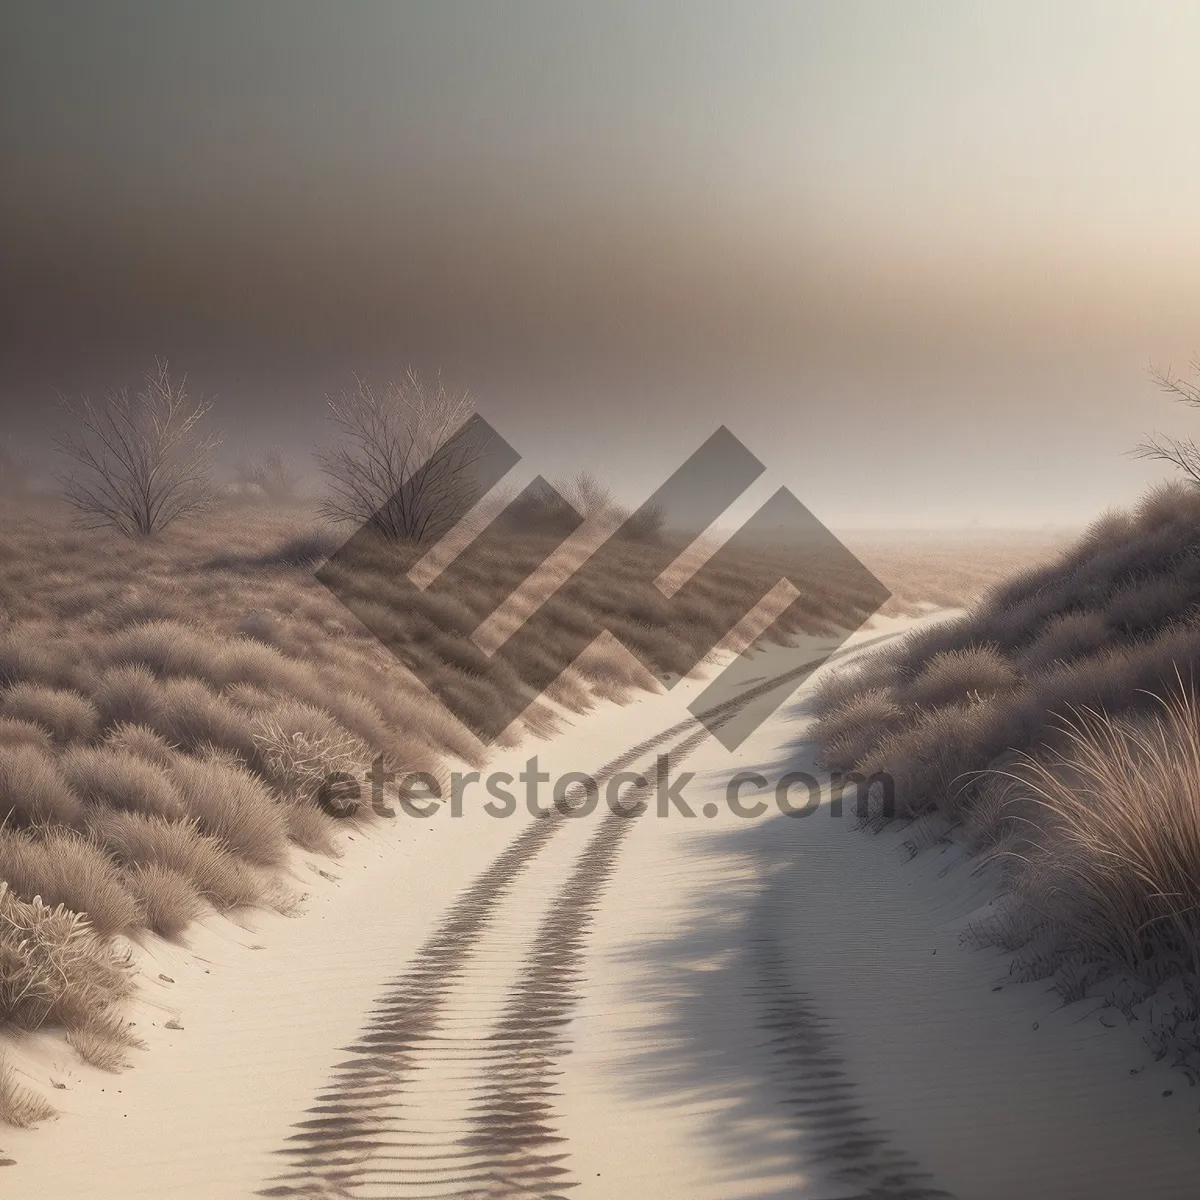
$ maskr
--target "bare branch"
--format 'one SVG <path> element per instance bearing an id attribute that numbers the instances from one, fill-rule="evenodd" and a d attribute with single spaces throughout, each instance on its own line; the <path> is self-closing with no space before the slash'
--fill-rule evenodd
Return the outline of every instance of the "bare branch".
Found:
<path id="1" fill-rule="evenodd" d="M 1192 483 L 1200 485 L 1200 447 L 1191 439 L 1181 439 L 1159 434 L 1152 434 L 1130 452 L 1133 458 L 1164 461 L 1176 467 L 1186 475 Z"/>
<path id="2" fill-rule="evenodd" d="M 1183 377 L 1175 375 L 1170 367 L 1163 369 L 1151 366 L 1149 370 L 1150 377 L 1160 388 L 1179 402 L 1192 407 L 1200 407 L 1200 382 L 1194 382 Z M 1200 376 L 1200 359 L 1194 359 L 1191 364 L 1194 372 Z"/>
<path id="3" fill-rule="evenodd" d="M 131 537 L 156 533 L 180 518 L 202 511 L 211 504 L 210 462 L 219 438 L 201 433 L 200 427 L 212 404 L 189 398 L 185 378 L 173 379 L 166 362 L 160 360 L 144 375 L 142 388 L 133 395 L 126 389 L 109 391 L 102 401 L 60 396 L 60 403 L 73 425 L 56 438 L 57 448 L 70 465 L 60 477 L 67 500 L 75 507 L 85 528 L 113 527 Z"/>
<path id="4" fill-rule="evenodd" d="M 429 386 L 410 369 L 401 382 L 389 382 L 380 391 L 356 375 L 354 387 L 328 399 L 329 415 L 342 437 L 336 445 L 318 451 L 316 456 L 331 488 L 321 510 L 329 519 L 362 525 L 369 522 L 388 539 L 422 541 L 475 501 L 472 470 L 487 448 L 482 443 L 468 444 L 451 436 L 471 417 L 474 406 L 469 394 L 450 393 L 439 380 Z"/>

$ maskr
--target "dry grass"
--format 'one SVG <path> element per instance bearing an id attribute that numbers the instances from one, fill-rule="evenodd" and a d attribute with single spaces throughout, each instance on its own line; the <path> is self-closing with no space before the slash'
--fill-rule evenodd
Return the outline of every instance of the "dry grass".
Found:
<path id="1" fill-rule="evenodd" d="M 160 867 L 176 872 L 189 880 L 199 895 L 221 911 L 256 904 L 264 895 L 265 887 L 261 878 L 250 865 L 239 858 L 219 840 L 202 834 L 193 821 L 176 821 L 129 812 L 97 812 L 90 821 L 89 831 L 124 868 Z"/>
<path id="2" fill-rule="evenodd" d="M 64 744 L 89 739 L 96 731 L 98 716 L 95 706 L 83 696 L 71 690 L 47 687 L 29 683 L 16 683 L 6 690 L 0 700 L 0 711 L 7 717 L 40 725 L 46 729 L 54 741 Z"/>
<path id="3" fill-rule="evenodd" d="M 185 816 L 183 801 L 177 787 L 166 770 L 137 756 L 119 744 L 99 747 L 79 746 L 70 749 L 59 758 L 58 764 L 75 794 L 88 806 L 134 811 L 175 819 Z"/>
<path id="4" fill-rule="evenodd" d="M 286 828 L 280 810 L 264 783 L 233 760 L 213 755 L 202 758 L 180 758 L 173 768 L 173 778 L 179 789 L 184 808 L 201 832 L 218 840 L 255 865 L 274 866 L 282 862 L 286 849 Z"/>
<path id="5" fill-rule="evenodd" d="M 47 753 L 30 743 L 5 747 L 0 757 L 0 819 L 9 825 L 78 826 L 83 822 L 84 809 L 59 767 Z"/>
<path id="6" fill-rule="evenodd" d="M 337 771 L 358 775 L 378 756 L 393 771 L 437 770 L 448 755 L 481 765 L 498 701 L 519 693 L 525 671 L 551 671 L 548 696 L 570 711 L 585 712 L 599 696 L 622 700 L 630 689 L 655 686 L 655 675 L 687 672 L 792 565 L 770 547 L 715 555 L 703 577 L 685 583 L 670 538 L 622 539 L 609 550 L 598 584 L 574 588 L 569 577 L 593 546 L 533 529 L 511 529 L 486 552 L 446 566 L 446 575 L 410 604 L 367 577 L 363 585 L 397 639 L 465 716 L 466 725 L 444 711 L 313 573 L 341 544 L 304 504 L 224 507 L 142 540 L 77 530 L 59 513 L 30 504 L 7 514 L 0 537 L 0 875 L 11 885 L 7 902 L 65 904 L 62 921 L 80 919 L 97 945 L 119 932 L 181 938 L 205 903 L 222 910 L 272 901 L 289 844 L 336 854 L 338 824 L 322 810 L 324 780 Z M 518 642 L 520 672 L 465 645 L 462 636 L 511 595 L 514 603 L 497 628 L 510 629 L 533 612 L 536 629 Z M 779 633 L 829 627 L 835 607 L 829 596 L 809 596 L 780 619 Z M 511 745 L 522 729 L 549 737 L 559 724 L 551 708 L 534 702 L 499 737 Z M 670 604 L 645 583 L 649 563 L 681 585 Z M 606 635 L 560 676 L 557 665 L 605 626 L 627 644 Z M 578 533 L 597 538 L 605 522 L 592 513 Z M 833 573 L 830 589 L 846 588 L 848 576 Z"/>
<path id="7" fill-rule="evenodd" d="M 1015 668 L 993 648 L 985 646 L 973 646 L 940 653 L 929 660 L 921 672 L 903 691 L 905 705 L 930 709 L 965 698 L 972 703 L 1011 692 L 1019 686 L 1020 680 Z"/>
<path id="8" fill-rule="evenodd" d="M 859 767 L 882 760 L 875 752 L 885 733 L 896 735 L 882 750 L 902 757 L 911 787 L 903 804 L 910 813 L 935 808 L 953 815 L 970 803 L 984 771 L 997 756 L 1011 750 L 1031 750 L 1055 743 L 1062 717 L 1083 707 L 1115 715 L 1147 709 L 1172 690 L 1177 672 L 1190 679 L 1200 664 L 1200 491 L 1175 487 L 1154 490 L 1133 515 L 1106 515 L 1051 563 L 1027 569 L 994 588 L 967 615 L 935 624 L 860 662 L 856 672 L 833 678 L 813 700 L 820 719 L 814 731 L 822 755 L 832 764 Z M 844 728 L 855 725 L 855 696 L 868 691 L 879 719 L 879 737 L 865 731 L 847 741 Z M 935 738 L 952 728 L 960 741 L 953 756 L 936 747 L 920 753 L 920 729 Z M 946 776 L 952 757 L 962 764 L 958 775 Z M 899 720 L 886 701 L 902 710 Z"/>
<path id="9" fill-rule="evenodd" d="M 15 1128 L 30 1128 L 56 1117 L 58 1113 L 49 1102 L 17 1081 L 14 1071 L 7 1062 L 0 1060 L 0 1121 Z"/>
<path id="10" fill-rule="evenodd" d="M 1007 802 L 1035 812 L 1036 828 L 1010 872 L 1015 893 L 1030 910 L 1051 923 L 1059 937 L 1110 968 L 1125 970 L 1154 986 L 1173 976 L 1185 979 L 1194 997 L 1200 1000 L 1200 705 L 1189 688 L 1163 702 L 1161 712 L 1127 720 L 1086 713 L 1067 724 L 1063 749 L 1043 759 L 1028 757 L 1006 775 L 1011 783 Z"/>
<path id="11" fill-rule="evenodd" d="M 153 863 L 143 866 L 137 866 L 125 873 L 124 882 L 139 905 L 142 920 L 149 929 L 166 939 L 177 940 L 200 914 L 204 905 L 199 892 L 188 876 L 173 868 Z"/>
<path id="12" fill-rule="evenodd" d="M 85 1025 L 68 1030 L 66 1040 L 84 1062 L 106 1072 L 117 1074 L 131 1066 L 128 1051 L 134 1048 L 144 1048 L 144 1042 L 132 1035 L 128 1026 L 115 1015 L 109 1013 L 99 1015 Z"/>
<path id="13" fill-rule="evenodd" d="M 1003 862 L 1009 892 L 1005 916 L 986 931 L 988 939 L 1012 949 L 1029 943 L 1033 973 L 1057 974 L 1064 999 L 1078 998 L 1105 974 L 1121 973 L 1152 989 L 1169 979 L 1182 980 L 1200 1019 L 1200 642 L 1200 489 L 1178 485 L 1154 490 L 1132 514 L 1107 514 L 1052 562 L 1023 570 L 992 590 L 964 616 L 928 627 L 833 678 L 815 697 L 814 737 L 825 760 L 835 768 L 894 774 L 898 811 L 910 817 L 930 813 L 962 826 L 968 846 Z M 1173 1026 L 1174 1050 L 1200 1064 L 1200 1023 Z"/>
<path id="14" fill-rule="evenodd" d="M 7 882 L 0 881 L 0 1020 L 24 1029 L 36 1029 L 48 1024 L 80 1029 L 109 1011 L 132 993 L 133 983 L 128 960 L 114 951 L 94 930 L 87 919 L 60 906 L 51 907 L 36 899 L 29 903 L 14 896 Z"/>
<path id="15" fill-rule="evenodd" d="M 12 832 L 0 831 L 0 879 L 6 880 L 15 895 L 27 900 L 39 897 L 48 905 L 62 905 L 74 912 L 87 914 L 93 928 L 104 937 L 126 932 L 140 923 L 141 914 L 137 901 L 126 887 L 116 864 L 99 844 L 73 830 L 47 829 Z"/>

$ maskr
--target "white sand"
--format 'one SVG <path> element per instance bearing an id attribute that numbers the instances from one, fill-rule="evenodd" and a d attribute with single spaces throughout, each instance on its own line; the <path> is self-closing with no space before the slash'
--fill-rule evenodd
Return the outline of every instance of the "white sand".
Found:
<path id="1" fill-rule="evenodd" d="M 822 809 L 803 819 L 734 817 L 724 805 L 726 780 L 736 770 L 804 769 L 803 721 L 790 704 L 731 755 L 710 737 L 690 748 L 688 804 L 718 803 L 717 817 L 641 817 L 605 844 L 600 813 L 567 822 L 489 904 L 477 940 L 461 939 L 464 965 L 440 998 L 434 1032 L 410 1048 L 377 1115 L 381 1134 L 347 1196 L 556 1195 L 556 1178 L 578 1197 L 852 1196 L 889 1174 L 929 1173 L 929 1184 L 966 1200 L 1020 1196 L 1181 1197 L 1200 1193 L 1200 1100 L 1178 1073 L 1148 1061 L 1136 1028 L 1107 1029 L 1088 1003 L 1061 1008 L 1046 984 L 1007 984 L 1004 956 L 963 946 L 959 930 L 990 897 L 989 883 L 941 849 L 907 862 L 894 833 L 872 838 Z M 303 917 L 256 914 L 246 929 L 214 917 L 182 949 L 155 940 L 144 956 L 145 996 L 134 1019 L 150 1048 L 120 1077 L 86 1068 L 55 1038 L 34 1038 L 11 1053 L 30 1081 L 46 1089 L 63 1117 L 35 1132 L 0 1131 L 0 1145 L 18 1164 L 0 1171 L 0 1195 L 12 1197 L 247 1197 L 298 1166 L 283 1151 L 393 982 L 462 893 L 531 822 L 525 814 L 493 820 L 468 804 L 464 818 L 402 819 L 357 835 L 338 864 L 306 858 L 297 868 L 308 896 Z M 488 769 L 517 771 L 534 751 L 547 771 L 590 770 L 686 717 L 685 702 L 705 685 L 689 680 L 672 692 L 596 709 L 554 740 L 502 753 Z M 567 1025 L 539 1020 L 537 1013 L 565 997 Z M 687 737 L 682 731 L 639 756 L 638 766 Z M 833 1177 L 845 1165 L 863 1170 L 856 1183 Z M 517 1004 L 511 1037 L 495 1038 Z M 583 906 L 561 900 L 576 883 Z M 491 1142 L 466 1144 L 484 1128 Z"/>

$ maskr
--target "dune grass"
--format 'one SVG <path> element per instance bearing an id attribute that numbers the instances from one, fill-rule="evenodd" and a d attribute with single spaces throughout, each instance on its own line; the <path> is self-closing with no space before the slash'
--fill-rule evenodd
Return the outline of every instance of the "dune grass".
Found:
<path id="1" fill-rule="evenodd" d="M 0 954 L 7 971 L 0 993 L 0 1027 L 64 1026 L 80 1054 L 99 1065 L 121 1063 L 129 1047 L 115 1015 L 131 986 L 118 939 L 154 935 L 186 942 L 190 924 L 206 911 L 282 902 L 279 881 L 292 847 L 336 855 L 341 823 L 327 814 L 326 780 L 338 773 L 360 776 L 377 757 L 393 772 L 440 771 L 447 757 L 481 765 L 488 751 L 485 730 L 499 747 L 556 733 L 563 711 L 582 714 L 599 700 L 625 701 L 633 690 L 656 687 L 655 675 L 688 672 L 791 566 L 770 546 L 715 556 L 702 579 L 685 578 L 713 549 L 695 548 L 671 565 L 681 548 L 657 527 L 610 546 L 601 580 L 588 590 L 572 585 L 572 572 L 604 538 L 606 514 L 588 514 L 573 535 L 519 522 L 483 554 L 442 565 L 454 582 L 396 602 L 387 585 L 388 561 L 365 585 L 391 640 L 409 649 L 465 720 L 451 717 L 314 574 L 343 541 L 302 504 L 226 506 L 141 540 L 74 529 L 64 513 L 30 504 L 8 513 L 0 532 L 0 868 L 8 924 L 0 923 Z M 499 700 L 516 693 L 525 672 L 580 644 L 579 631 L 608 628 L 502 731 L 489 730 Z M 843 604 L 864 606 L 848 576 L 832 572 L 825 593 L 808 593 L 778 624 L 777 635 L 828 628 Z M 522 643 L 520 671 L 464 642 L 462 634 L 476 625 L 497 644 L 534 613 L 539 635 Z M 677 590 L 671 603 L 645 583 L 650 561 Z M 916 577 L 925 558 L 901 555 L 893 561 Z"/>
<path id="2" fill-rule="evenodd" d="M 14 1071 L 8 1063 L 0 1058 L 0 1121 L 16 1128 L 30 1128 L 56 1117 L 58 1113 L 48 1101 L 17 1081 Z M 5 1165 L 7 1160 L 2 1160 L 0 1165 Z"/>
<path id="3" fill-rule="evenodd" d="M 1118 965 L 1152 986 L 1174 977 L 1184 980 L 1200 1001 L 1200 705 L 1189 688 L 1164 701 L 1160 712 L 1123 719 L 1088 713 L 1066 725 L 1064 746 L 1042 759 L 1027 756 L 1008 774 L 1015 786 L 1009 799 L 1038 813 L 1037 826 L 1020 835 L 1022 845 L 1011 872 L 1015 889 L 1028 908 L 1093 957 Z"/>
<path id="4" fill-rule="evenodd" d="M 489 747 L 556 732 L 560 710 L 582 714 L 600 699 L 624 700 L 633 688 L 656 686 L 654 675 L 689 670 L 775 583 L 784 567 L 768 550 L 717 561 L 701 583 L 684 584 L 673 604 L 645 586 L 647 560 L 666 568 L 678 552 L 653 528 L 612 548 L 602 585 L 587 593 L 571 586 L 570 574 L 602 538 L 602 520 L 584 518 L 580 539 L 517 522 L 480 554 L 447 566 L 454 584 L 394 597 L 387 554 L 366 584 L 393 644 L 408 648 L 463 719 L 449 715 L 314 574 L 342 542 L 301 505 L 228 505 L 146 538 L 74 529 L 65 514 L 31 504 L 10 512 L 0 530 L 0 874 L 9 921 L 0 927 L 5 982 L 0 991 L 0 1027 L 65 1026 L 78 1053 L 98 1065 L 120 1064 L 128 1048 L 111 1022 L 129 985 L 117 939 L 156 936 L 186 942 L 189 926 L 207 910 L 284 903 L 280 881 L 292 847 L 336 855 L 341 822 L 329 816 L 331 776 L 361 776 L 377 757 L 391 772 L 440 771 L 447 757 L 482 765 Z M 532 612 L 541 624 L 518 666 L 493 659 L 462 637 L 514 592 L 507 629 Z M 524 672 L 578 644 L 588 647 L 573 666 L 550 675 L 543 694 L 501 730 L 489 729 L 499 702 L 521 692 Z M 829 621 L 830 597 L 816 595 L 781 620 L 780 635 Z M 637 656 L 606 635 L 589 647 L 579 631 L 606 628 L 623 637 Z"/>
<path id="5" fill-rule="evenodd" d="M 1077 999 L 1102 978 L 1123 977 L 1153 990 L 1171 979 L 1183 987 L 1198 1021 L 1179 1034 L 1200 1063 L 1200 720 L 1200 489 L 1174 485 L 1152 491 L 1132 514 L 1107 514 L 1052 562 L 1022 572 L 998 586 L 964 616 L 932 625 L 832 676 L 815 695 L 813 734 L 820 758 L 830 769 L 892 772 L 899 815 L 960 827 L 971 849 L 990 854 L 1001 867 L 1007 895 L 1002 917 L 981 933 L 1040 962 L 1040 974 L 1059 974 L 1063 995 Z"/>

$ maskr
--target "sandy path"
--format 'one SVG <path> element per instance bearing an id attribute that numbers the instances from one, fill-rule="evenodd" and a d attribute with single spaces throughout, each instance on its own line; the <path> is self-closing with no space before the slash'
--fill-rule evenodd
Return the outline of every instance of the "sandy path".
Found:
<path id="1" fill-rule="evenodd" d="M 1048 982 L 1016 983 L 1003 952 L 977 949 L 961 936 L 992 903 L 993 884 L 950 844 L 908 859 L 904 829 L 869 837 L 822 807 L 798 821 L 769 810 L 756 820 L 735 819 L 723 806 L 713 820 L 644 821 L 626 845 L 580 966 L 586 977 L 559 1079 L 558 1131 L 565 1139 L 580 1198 L 622 1196 L 871 1198 L 889 1200 L 950 1194 L 962 1200 L 1183 1198 L 1200 1195 L 1200 1093 L 1166 1062 L 1153 1062 L 1139 1032 L 1093 1002 L 1063 1006 Z M 771 779 L 810 764 L 802 696 L 744 745 L 736 763 L 711 747 L 695 754 L 694 808 L 722 798 L 729 777 L 750 762 Z"/>
<path id="2" fill-rule="evenodd" d="M 364 1026 L 408 964 L 421 964 L 431 947 L 460 940 L 454 922 L 489 908 L 489 896 L 479 885 L 521 838 L 539 838 L 523 805 L 508 820 L 490 818 L 468 805 L 462 818 L 402 819 L 347 836 L 342 860 L 299 857 L 293 882 L 305 900 L 298 920 L 260 911 L 237 923 L 213 915 L 192 929 L 186 947 L 151 938 L 137 952 L 142 974 L 141 997 L 131 1015 L 150 1052 L 135 1055 L 137 1070 L 115 1077 L 81 1064 L 55 1035 L 10 1039 L 4 1050 L 20 1077 L 52 1098 L 62 1119 L 32 1131 L 6 1130 L 1 1145 L 16 1164 L 2 1168 L 4 1197 L 246 1197 L 271 1184 L 289 1165 L 283 1151 L 295 1145 L 297 1123 L 329 1085 Z M 640 696 L 625 708 L 603 702 L 585 718 L 570 719 L 552 742 L 535 741 L 495 757 L 488 770 L 520 772 L 530 755 L 538 755 L 541 769 L 554 776 L 637 754 L 693 723 L 680 719 L 686 703 L 706 685 L 689 679 L 670 692 Z M 582 837 L 589 822 L 570 822 Z"/>
<path id="3" fill-rule="evenodd" d="M 5 1197 L 246 1197 L 254 1194 L 359 1197 L 773 1197 L 998 1200 L 1003 1197 L 1181 1197 L 1200 1193 L 1197 1098 L 1165 1064 L 1152 1064 L 1134 1029 L 1108 1029 L 1086 1004 L 1061 1008 L 1045 984 L 1011 984 L 1003 956 L 966 947 L 960 933 L 990 903 L 990 884 L 944 847 L 907 862 L 899 833 L 869 838 L 822 807 L 802 821 L 779 816 L 773 804 L 753 820 L 729 812 L 725 785 L 734 771 L 754 769 L 771 778 L 807 766 L 802 697 L 761 727 L 734 756 L 680 711 L 704 684 L 687 681 L 672 693 L 598 711 L 538 750 L 546 770 L 652 771 L 660 753 L 696 776 L 685 793 L 694 816 L 619 818 L 600 805 L 590 816 L 412 821 L 354 842 L 333 883 L 317 878 L 303 921 L 263 916 L 250 931 L 216 921 L 193 950 L 155 945 L 164 975 L 141 1014 L 154 1053 L 121 1078 L 52 1063 L 36 1044 L 23 1059 L 35 1079 L 70 1072 L 59 1124 L 4 1140 L 19 1164 L 4 1171 Z M 492 766 L 516 769 L 533 750 L 525 746 Z M 166 1016 L 180 1015 L 186 1031 L 164 1031 Z"/>

